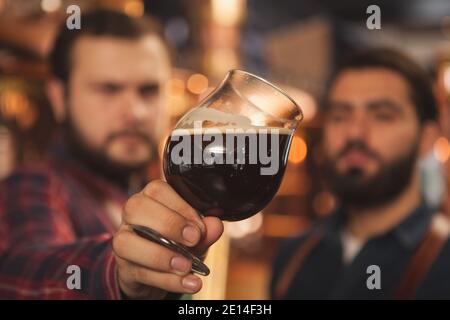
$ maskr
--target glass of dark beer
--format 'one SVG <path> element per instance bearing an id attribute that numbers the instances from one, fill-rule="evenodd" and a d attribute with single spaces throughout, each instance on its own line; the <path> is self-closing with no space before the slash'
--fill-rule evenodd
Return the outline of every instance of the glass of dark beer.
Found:
<path id="1" fill-rule="evenodd" d="M 180 119 L 167 141 L 165 146 L 163 164 L 164 172 L 167 182 L 194 208 L 203 216 L 215 216 L 223 220 L 234 221 L 245 219 L 259 212 L 272 200 L 278 189 L 284 174 L 291 142 L 294 132 L 303 116 L 300 107 L 283 91 L 262 78 L 241 70 L 231 70 L 216 89 Z M 193 262 L 193 271 L 202 274 L 209 274 L 209 269 L 195 256 L 189 255 Z M 159 235 L 160 243 L 188 256 L 184 247 Z M 155 238 L 154 232 L 151 236 Z"/>

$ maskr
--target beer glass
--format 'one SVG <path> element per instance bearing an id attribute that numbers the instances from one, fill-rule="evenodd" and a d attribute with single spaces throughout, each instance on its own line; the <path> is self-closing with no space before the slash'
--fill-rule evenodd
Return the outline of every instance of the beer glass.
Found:
<path id="1" fill-rule="evenodd" d="M 231 70 L 216 89 L 180 119 L 166 143 L 163 157 L 163 168 L 166 179 L 176 192 L 203 216 L 215 216 L 223 220 L 235 221 L 247 218 L 262 210 L 273 198 L 279 187 L 285 170 L 291 142 L 295 129 L 303 117 L 300 107 L 283 91 L 262 78 L 241 70 Z M 183 246 L 158 234 L 152 229 L 135 226 L 137 233 L 180 253 L 192 260 L 192 271 L 204 275 L 208 274 L 209 270 L 203 262 L 192 254 Z"/>

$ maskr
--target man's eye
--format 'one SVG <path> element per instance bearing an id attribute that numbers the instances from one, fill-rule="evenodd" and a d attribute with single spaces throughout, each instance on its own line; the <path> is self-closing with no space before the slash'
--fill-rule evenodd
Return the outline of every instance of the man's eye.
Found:
<path id="1" fill-rule="evenodd" d="M 144 86 L 140 88 L 139 89 L 140 94 L 144 97 L 147 97 L 152 96 L 158 93 L 159 91 L 159 86 L 157 85 L 154 85 L 150 86 Z"/>
<path id="2" fill-rule="evenodd" d="M 159 92 L 160 86 L 156 83 L 151 83 L 153 84 L 148 84 L 140 86 L 138 89 L 142 96 L 143 95 L 150 95 L 155 94 Z"/>
<path id="3" fill-rule="evenodd" d="M 99 91 L 106 94 L 112 94 L 117 93 L 120 89 L 120 87 L 116 85 L 110 84 L 107 84 L 99 86 Z"/>
<path id="4" fill-rule="evenodd" d="M 329 120 L 333 121 L 334 122 L 338 122 L 345 121 L 345 120 L 347 117 L 348 116 L 344 113 L 340 112 L 335 112 L 337 113 L 331 113 L 329 116 Z"/>
<path id="5" fill-rule="evenodd" d="M 394 120 L 395 116 L 393 114 L 384 112 L 379 112 L 375 114 L 375 117 L 377 120 L 386 122 Z"/>

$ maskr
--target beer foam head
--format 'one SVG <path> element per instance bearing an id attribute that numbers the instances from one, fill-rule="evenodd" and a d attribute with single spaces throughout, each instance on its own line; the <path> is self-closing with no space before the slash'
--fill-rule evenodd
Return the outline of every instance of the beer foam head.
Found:
<path id="1" fill-rule="evenodd" d="M 257 121 L 252 121 L 250 118 L 243 115 L 233 114 L 210 108 L 197 108 L 199 109 L 194 109 L 187 113 L 179 122 L 176 129 L 172 132 L 172 135 L 183 135 L 221 133 L 225 134 L 230 133 L 256 133 L 262 130 L 266 130 L 267 133 L 292 134 L 295 130 L 287 128 L 279 127 L 262 126 L 256 125 Z"/>
<path id="2" fill-rule="evenodd" d="M 228 113 L 216 109 L 210 108 L 197 108 L 199 109 L 194 109 L 187 113 L 180 121 L 179 126 L 188 128 L 194 126 L 195 122 L 210 122 L 215 124 L 215 126 L 226 126 L 245 127 L 252 126 L 251 120 L 246 116 Z"/>
<path id="3" fill-rule="evenodd" d="M 219 126 L 215 127 L 189 128 L 188 129 L 180 128 L 172 131 L 171 136 L 182 136 L 189 135 L 206 134 L 210 135 L 219 134 L 252 134 L 263 133 L 272 134 L 276 133 L 282 135 L 289 135 L 294 133 L 293 129 L 274 127 L 270 127 L 266 126 L 262 127 L 254 126 Z"/>

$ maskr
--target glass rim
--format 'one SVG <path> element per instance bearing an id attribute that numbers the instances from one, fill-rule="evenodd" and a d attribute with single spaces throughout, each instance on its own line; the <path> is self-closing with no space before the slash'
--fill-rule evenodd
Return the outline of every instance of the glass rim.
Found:
<path id="1" fill-rule="evenodd" d="M 295 100 L 284 90 L 267 80 L 259 76 L 247 71 L 240 69 L 232 69 L 227 73 L 229 74 L 238 73 L 245 74 L 254 78 L 262 82 L 267 85 L 268 85 L 279 92 L 284 96 L 296 107 L 299 112 L 300 116 L 299 120 L 296 119 L 296 121 L 300 122 L 302 121 L 304 117 L 303 112 L 301 108 Z"/>

